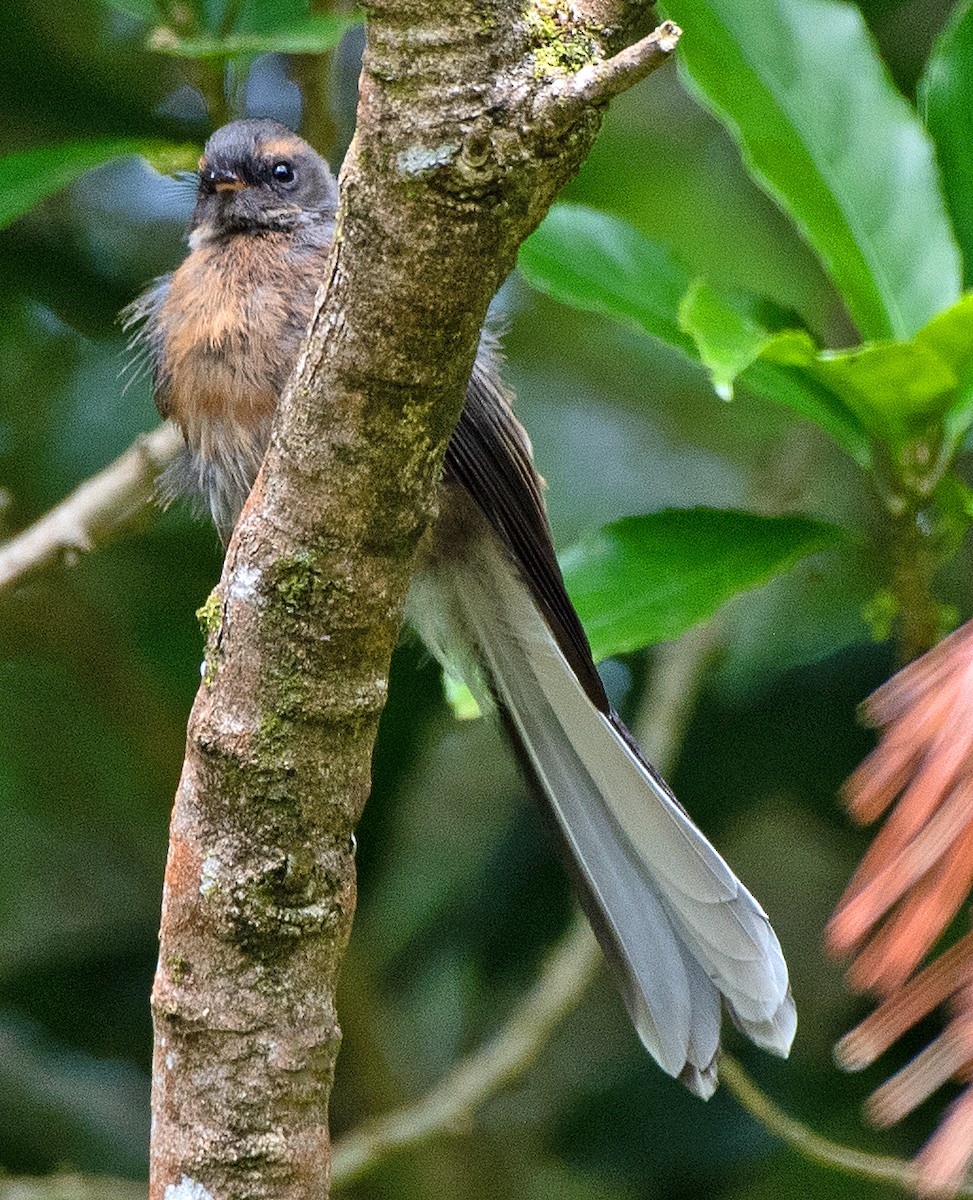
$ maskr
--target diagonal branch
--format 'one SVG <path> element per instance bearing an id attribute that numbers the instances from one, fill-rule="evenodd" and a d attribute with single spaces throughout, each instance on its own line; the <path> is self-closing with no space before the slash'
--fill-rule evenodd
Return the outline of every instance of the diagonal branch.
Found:
<path id="1" fill-rule="evenodd" d="M 82 555 L 96 550 L 134 525 L 152 497 L 157 476 L 172 460 L 181 442 L 181 437 L 175 427 L 167 425 L 142 435 L 114 462 L 81 484 L 67 497 L 29 527 L 0 545 L 0 593 L 26 580 L 47 567 L 58 564 L 71 566 Z"/>
<path id="2" fill-rule="evenodd" d="M 85 1176 L 64 1170 L 47 1176 L 24 1176 L 0 1175 L 0 1200 L 145 1200 L 146 1191 L 144 1182 L 133 1181 L 104 1176 Z"/>
<path id="3" fill-rule="evenodd" d="M 210 614 L 206 672 L 191 717 L 184 765 L 173 816 L 153 1010 L 156 1025 L 150 1200 L 194 1195 L 319 1199 L 328 1195 L 330 1168 L 326 1108 L 340 1036 L 332 993 L 355 909 L 354 828 L 368 792 L 371 755 L 414 555 L 436 509 L 438 477 L 492 295 L 514 264 L 517 248 L 582 161 L 598 129 L 600 106 L 583 106 L 568 129 L 556 132 L 536 116 L 537 98 L 587 62 L 609 59 L 623 47 L 620 34 L 599 32 L 589 17 L 596 6 L 605 30 L 620 30 L 649 9 L 635 0 L 579 0 L 556 30 L 500 0 L 380 0 L 369 8 L 356 137 L 343 164 L 336 236 L 305 351 L 281 402 L 264 466 L 234 534 Z"/>
<path id="4" fill-rule="evenodd" d="M 523 1073 L 540 1055 L 558 1023 L 577 1005 L 600 964 L 600 953 L 585 922 L 577 916 L 550 956 L 538 980 L 494 1039 L 455 1066 L 440 1083 L 419 1100 L 363 1124 L 333 1146 L 333 1182 L 340 1187 L 353 1183 L 393 1153 L 416 1146 L 464 1125 L 479 1107 Z M 652 684 L 637 722 L 641 739 L 668 774 L 676 763 L 704 673 L 719 643 L 719 620 L 658 649 Z M 719 1078 L 747 1112 L 801 1157 L 846 1175 L 891 1184 L 906 1192 L 915 1190 L 918 1173 L 914 1162 L 868 1152 L 828 1139 L 786 1113 L 758 1087 L 735 1058 L 724 1052 L 720 1059 Z M 955 1194 L 973 1197 L 973 1186 L 963 1186 Z"/>
<path id="5" fill-rule="evenodd" d="M 499 1033 L 493 1039 L 459 1064 L 431 1091 L 416 1102 L 367 1122 L 334 1145 L 333 1152 L 333 1183 L 340 1187 L 352 1183 L 392 1152 L 417 1145 L 464 1124 L 480 1106 L 528 1069 L 539 1055 L 559 1022 L 575 1007 L 601 964 L 601 953 L 586 920 L 577 913 L 570 928 L 549 958 L 537 981 Z"/>
<path id="6" fill-rule="evenodd" d="M 342 1186 L 356 1181 L 391 1152 L 420 1144 L 465 1122 L 475 1110 L 519 1076 L 538 1058 L 559 1022 L 577 1005 L 602 962 L 601 953 L 586 921 L 578 914 L 550 956 L 539 978 L 495 1038 L 457 1065 L 434 1089 L 413 1103 L 365 1123 L 336 1144 L 333 1151 L 333 1183 Z M 663 771 L 670 772 L 677 761 L 702 679 L 715 647 L 715 624 L 689 631 L 673 643 L 659 647 L 651 685 L 638 718 L 644 742 Z"/>

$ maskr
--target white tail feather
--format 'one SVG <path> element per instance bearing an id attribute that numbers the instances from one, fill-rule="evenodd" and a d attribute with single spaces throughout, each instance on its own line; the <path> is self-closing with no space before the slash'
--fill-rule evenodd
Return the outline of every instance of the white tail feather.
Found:
<path id="1" fill-rule="evenodd" d="M 788 1053 L 797 1023 L 780 946 L 765 913 L 659 780 L 650 772 L 612 721 L 592 704 L 496 539 L 484 533 L 464 555 L 444 560 L 417 575 L 410 597 L 409 618 L 439 659 L 460 671 L 486 704 L 493 692 L 508 714 L 550 805 L 560 833 L 572 857 L 587 908 L 642 1042 L 662 1068 L 705 1098 L 715 1089 L 721 995 L 738 1027 L 757 1044 L 782 1056 Z"/>

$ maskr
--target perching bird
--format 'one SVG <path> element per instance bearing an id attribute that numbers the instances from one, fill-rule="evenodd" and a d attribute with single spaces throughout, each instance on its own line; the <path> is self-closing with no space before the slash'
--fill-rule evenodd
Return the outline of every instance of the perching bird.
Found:
<path id="1" fill-rule="evenodd" d="M 439 517 L 410 591 L 407 616 L 438 658 L 463 674 L 479 697 L 498 706 L 538 794 L 547 801 L 577 893 L 615 976 L 640 1039 L 662 1068 L 704 1098 L 715 1090 L 722 1003 L 737 1026 L 759 1046 L 786 1056 L 795 1033 L 796 1016 L 781 948 L 766 915 L 682 808 L 610 706 L 558 568 L 529 440 L 513 413 L 492 352 L 483 342 L 469 381 L 464 410 L 446 453 Z M 158 411 L 178 424 L 186 440 L 180 459 L 163 477 L 163 499 L 186 493 L 203 501 L 226 544 L 261 464 L 277 402 L 295 363 L 328 255 L 338 199 L 337 183 L 324 160 L 305 142 L 275 121 L 235 121 L 214 133 L 204 149 L 186 259 L 173 274 L 157 281 L 126 313 L 151 361 Z"/>

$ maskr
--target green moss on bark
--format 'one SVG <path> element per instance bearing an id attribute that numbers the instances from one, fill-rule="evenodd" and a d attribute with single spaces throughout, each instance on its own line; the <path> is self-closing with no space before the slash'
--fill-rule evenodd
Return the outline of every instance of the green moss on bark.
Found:
<path id="1" fill-rule="evenodd" d="M 535 65 L 535 72 L 538 78 L 545 78 L 564 73 L 574 73 L 602 56 L 601 40 L 603 32 L 597 25 L 579 20 L 572 15 L 568 6 L 553 0 L 536 0 L 525 13 Z"/>

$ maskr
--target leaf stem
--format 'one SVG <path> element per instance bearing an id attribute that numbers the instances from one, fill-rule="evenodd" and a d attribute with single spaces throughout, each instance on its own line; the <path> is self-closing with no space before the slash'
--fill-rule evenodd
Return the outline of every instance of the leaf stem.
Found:
<path id="1" fill-rule="evenodd" d="M 917 1172 L 913 1163 L 891 1156 L 877 1155 L 835 1142 L 817 1133 L 784 1112 L 758 1087 L 735 1058 L 724 1052 L 720 1057 L 719 1078 L 740 1103 L 760 1124 L 807 1160 L 847 1174 L 875 1181 L 892 1183 L 905 1191 L 915 1191 Z M 973 1186 L 966 1184 L 955 1195 L 965 1197 L 973 1196 Z"/>
<path id="2" fill-rule="evenodd" d="M 924 501 L 922 505 L 910 502 L 900 513 L 892 515 L 891 549 L 891 588 L 898 607 L 897 637 L 899 658 L 903 664 L 910 662 L 932 647 L 941 635 L 940 609 L 932 588 L 936 567 L 934 537 L 926 527 L 929 517 L 929 501 Z"/>

